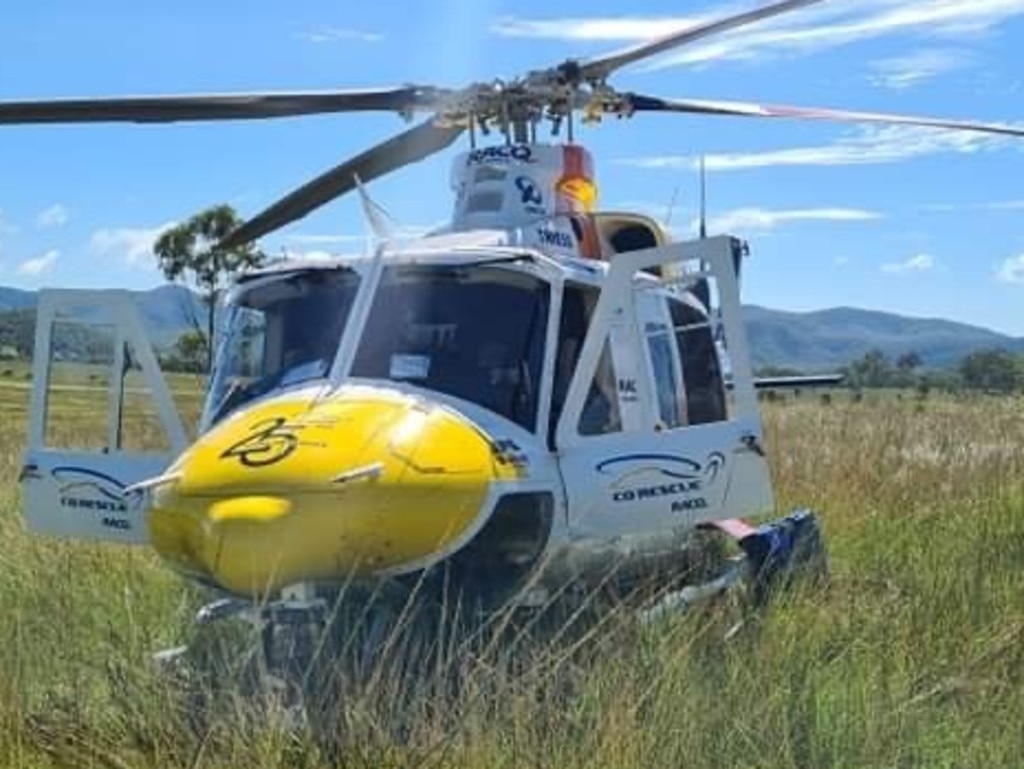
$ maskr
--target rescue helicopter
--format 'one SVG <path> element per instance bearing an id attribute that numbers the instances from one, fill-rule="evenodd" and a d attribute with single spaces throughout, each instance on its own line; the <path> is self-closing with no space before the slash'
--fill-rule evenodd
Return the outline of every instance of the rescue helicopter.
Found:
<path id="1" fill-rule="evenodd" d="M 455 88 L 415 85 L 382 89 L 0 102 L 0 124 L 253 120 L 315 114 L 384 111 L 428 119 L 318 176 L 250 219 L 224 240 L 225 247 L 261 238 L 347 193 L 359 193 L 380 237 L 371 253 L 316 262 L 288 259 L 239 276 L 221 301 L 214 359 L 196 441 L 190 443 L 136 309 L 125 291 L 48 290 L 40 293 L 27 451 L 20 480 L 22 509 L 29 528 L 38 533 L 147 546 L 179 573 L 221 595 L 200 614 L 204 620 L 244 611 L 271 631 L 285 613 L 315 618 L 342 584 L 411 584 L 435 572 L 494 601 L 542 602 L 568 585 L 607 580 L 672 582 L 697 534 L 713 527 L 740 542 L 747 574 L 790 557 L 800 540 L 820 540 L 815 516 L 802 512 L 756 528 L 743 520 L 774 512 L 773 494 L 738 287 L 747 244 L 727 234 L 674 243 L 660 223 L 640 213 L 600 210 L 592 155 L 576 140 L 577 124 L 650 113 L 850 121 L 1024 135 L 1009 125 L 726 101 L 672 99 L 616 90 L 609 78 L 624 67 L 675 48 L 824 1 L 784 0 L 595 58 L 569 60 L 521 76 Z M 88 452 L 49 443 L 52 331 L 59 320 L 84 314 L 117 327 L 106 446 Z M 448 225 L 399 247 L 389 238 L 364 185 L 448 148 L 465 135 L 469 144 L 452 162 L 453 214 Z M 129 360 L 140 368 L 170 445 L 168 453 L 125 449 L 124 379 Z M 718 590 L 740 573 L 730 569 L 695 588 Z"/>

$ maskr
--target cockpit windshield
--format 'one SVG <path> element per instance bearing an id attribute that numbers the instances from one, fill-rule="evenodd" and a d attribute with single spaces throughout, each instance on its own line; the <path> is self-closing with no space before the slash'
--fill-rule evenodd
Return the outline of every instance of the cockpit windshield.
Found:
<path id="1" fill-rule="evenodd" d="M 359 276 L 349 268 L 308 270 L 284 275 L 279 278 L 257 283 L 234 298 L 226 307 L 225 328 L 214 365 L 207 408 L 213 422 L 242 405 L 273 390 L 296 385 L 327 377 L 337 351 L 359 284 Z"/>
<path id="2" fill-rule="evenodd" d="M 488 266 L 403 265 L 385 268 L 351 370 L 352 376 L 407 382 L 476 403 L 533 431 L 535 427 L 550 295 L 549 284 L 529 274 Z"/>

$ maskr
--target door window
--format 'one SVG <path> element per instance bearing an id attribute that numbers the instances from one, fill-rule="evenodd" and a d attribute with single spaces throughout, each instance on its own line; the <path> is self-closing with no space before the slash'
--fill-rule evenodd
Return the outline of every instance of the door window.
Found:
<path id="1" fill-rule="evenodd" d="M 581 414 L 578 428 L 580 435 L 600 435 L 619 432 L 623 429 L 619 401 L 619 388 L 609 343 L 606 339 Z"/>
<path id="2" fill-rule="evenodd" d="M 715 339 L 714 328 L 706 312 L 687 301 L 672 299 L 669 303 L 675 341 L 680 359 L 684 383 L 687 425 L 695 425 L 727 420 L 727 402 L 718 345 Z"/>
<path id="3" fill-rule="evenodd" d="M 667 325 L 659 323 L 647 323 L 645 327 L 648 351 L 650 356 L 658 405 L 658 411 L 662 427 L 670 429 L 684 425 L 680 383 L 677 374 L 676 354 L 672 330 Z"/>

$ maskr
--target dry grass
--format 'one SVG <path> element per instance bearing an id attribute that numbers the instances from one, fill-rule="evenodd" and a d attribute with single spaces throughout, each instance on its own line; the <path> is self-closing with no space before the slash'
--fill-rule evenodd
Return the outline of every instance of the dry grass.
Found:
<path id="1" fill-rule="evenodd" d="M 462 687 L 444 699 L 428 689 L 414 699 L 401 739 L 396 741 L 388 705 L 399 695 L 387 676 L 346 710 L 346 766 L 584 767 L 1016 767 L 1024 751 L 1024 403 L 1018 400 L 835 402 L 831 407 L 806 399 L 770 407 L 766 419 L 781 509 L 804 504 L 821 510 L 832 558 L 833 581 L 827 592 L 795 591 L 724 641 L 737 616 L 730 605 L 643 629 L 616 613 L 586 643 L 572 649 L 570 641 L 460 658 Z M 150 652 L 185 640 L 198 596 L 142 551 L 66 545 L 25 536 L 16 513 L 16 476 L 24 433 L 25 390 L 0 386 L 0 415 L 8 426 L 0 446 L 0 539 L 0 765 L 23 767 L 316 767 L 323 763 L 310 739 L 292 728 L 286 712 L 228 689 L 201 719 L 192 702 L 153 671 Z M 81 412 L 68 405 L 68 430 Z M 438 681 L 432 669 L 422 679 Z"/>

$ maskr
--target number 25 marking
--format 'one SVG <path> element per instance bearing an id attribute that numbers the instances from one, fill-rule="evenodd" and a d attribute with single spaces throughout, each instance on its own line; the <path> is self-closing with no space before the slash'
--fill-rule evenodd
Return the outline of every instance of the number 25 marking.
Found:
<path id="1" fill-rule="evenodd" d="M 253 424 L 250 435 L 227 449 L 219 456 L 223 459 L 237 458 L 242 465 L 249 467 L 263 467 L 278 463 L 293 453 L 300 443 L 295 433 L 296 427 L 286 425 L 287 419 L 283 417 L 276 417 Z"/>

